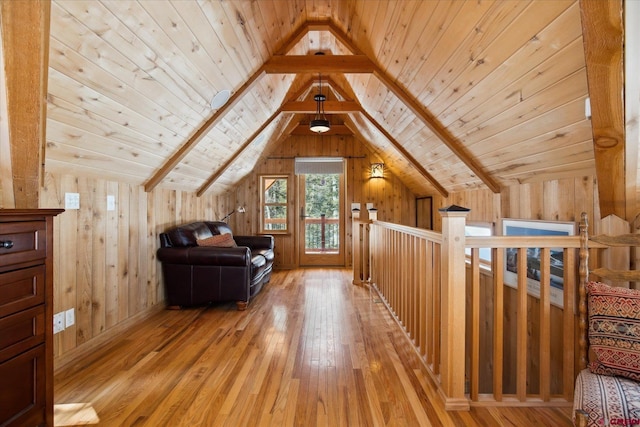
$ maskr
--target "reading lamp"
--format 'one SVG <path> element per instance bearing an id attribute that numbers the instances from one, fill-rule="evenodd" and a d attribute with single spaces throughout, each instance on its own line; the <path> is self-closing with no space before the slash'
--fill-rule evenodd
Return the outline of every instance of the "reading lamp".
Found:
<path id="1" fill-rule="evenodd" d="M 236 209 L 235 209 L 222 218 L 222 220 L 220 221 L 227 222 L 230 217 L 237 212 L 239 213 L 243 213 L 245 212 L 245 208 L 244 206 L 240 206 Z"/>

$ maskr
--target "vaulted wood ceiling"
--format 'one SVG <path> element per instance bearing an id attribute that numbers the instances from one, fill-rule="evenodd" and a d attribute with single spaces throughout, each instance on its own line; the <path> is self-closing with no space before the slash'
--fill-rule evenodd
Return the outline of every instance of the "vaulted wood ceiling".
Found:
<path id="1" fill-rule="evenodd" d="M 142 184 L 149 190 L 157 185 L 193 191 L 223 191 L 233 188 L 277 142 L 305 130 L 319 73 L 331 104 L 330 121 L 342 132 L 351 132 L 381 156 L 389 169 L 419 195 L 483 188 L 499 191 L 500 186 L 545 179 L 592 175 L 596 173 L 591 122 L 585 118 L 585 99 L 589 97 L 579 2 L 573 1 L 444 1 L 389 0 L 121 1 L 54 1 L 51 10 L 46 163 L 49 170 L 69 170 Z M 217 111 L 209 106 L 214 94 L 226 89 L 233 91 L 231 101 Z"/>

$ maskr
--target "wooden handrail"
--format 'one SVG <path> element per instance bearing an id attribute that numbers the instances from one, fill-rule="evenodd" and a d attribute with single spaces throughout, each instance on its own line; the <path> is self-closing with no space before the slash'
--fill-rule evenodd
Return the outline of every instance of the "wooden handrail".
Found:
<path id="1" fill-rule="evenodd" d="M 433 380 L 440 383 L 442 361 L 441 350 L 441 311 L 440 266 L 442 235 L 436 232 L 379 221 L 374 221 L 365 228 L 355 226 L 362 221 L 354 215 L 354 223 L 353 232 L 355 249 L 355 240 L 361 241 L 366 240 L 357 234 L 369 230 L 370 269 L 371 285 L 413 343 Z M 358 261 L 354 258 L 354 269 Z"/>
<path id="2" fill-rule="evenodd" d="M 437 232 L 432 231 L 419 228 L 402 225 L 388 222 L 380 221 L 375 221 L 376 224 L 380 226 L 388 229 L 397 231 L 405 233 L 409 235 L 439 243 L 443 242 L 442 241 L 442 234 Z"/>
<path id="3" fill-rule="evenodd" d="M 467 236 L 465 239 L 465 246 L 468 248 L 569 248 L 580 249 L 580 240 L 579 236 L 487 236 L 475 237 Z"/>
<path id="4" fill-rule="evenodd" d="M 576 295 L 580 288 L 577 271 L 580 236 L 508 236 L 464 237 L 464 221 L 447 230 L 443 223 L 444 234 L 381 221 L 365 222 L 354 216 L 354 257 L 357 238 L 359 246 L 369 238 L 368 247 L 358 250 L 370 252 L 370 283 L 413 344 L 432 377 L 439 387 L 447 408 L 459 410 L 471 406 L 507 405 L 526 406 L 554 405 L 570 406 L 573 398 L 575 335 L 577 312 Z M 506 253 L 507 248 L 516 249 L 519 267 L 514 284 L 506 285 L 505 273 L 514 274 L 507 266 Z M 563 271 L 563 297 L 551 285 L 552 277 Z M 562 249 L 564 269 L 556 270 L 550 256 Z M 527 265 L 527 255 L 531 248 L 539 248 L 540 262 Z M 492 255 L 491 265 L 480 261 L 480 248 L 490 248 Z M 527 273 L 532 264 L 536 269 L 537 294 Z M 464 255 L 464 249 L 471 249 L 471 256 Z"/>

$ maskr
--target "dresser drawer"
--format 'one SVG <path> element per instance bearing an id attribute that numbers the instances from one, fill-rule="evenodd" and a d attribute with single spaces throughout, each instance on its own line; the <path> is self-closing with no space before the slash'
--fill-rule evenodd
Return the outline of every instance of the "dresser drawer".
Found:
<path id="1" fill-rule="evenodd" d="M 46 221 L 25 221 L 23 222 L 10 222 L 0 224 L 0 269 L 6 271 L 8 266 L 37 260 L 44 259 L 46 255 Z"/>
<path id="2" fill-rule="evenodd" d="M 41 345 L 0 364 L 0 409 L 0 423 L 4 426 L 27 426 L 44 425 L 46 417 L 45 394 L 45 346 Z"/>
<path id="3" fill-rule="evenodd" d="M 39 265 L 39 266 L 12 271 L 0 274 L 0 318 L 13 313 L 44 303 L 45 299 L 45 265 Z"/>
<path id="4" fill-rule="evenodd" d="M 43 342 L 45 335 L 45 315 L 44 304 L 0 319 L 0 330 L 3 332 L 0 335 L 0 363 Z"/>

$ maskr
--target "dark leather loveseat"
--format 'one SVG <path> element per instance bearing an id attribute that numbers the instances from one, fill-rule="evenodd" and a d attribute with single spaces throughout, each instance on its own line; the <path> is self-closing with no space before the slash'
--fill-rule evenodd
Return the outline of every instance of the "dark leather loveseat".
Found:
<path id="1" fill-rule="evenodd" d="M 236 301 L 239 310 L 245 310 L 249 300 L 259 292 L 264 284 L 269 282 L 272 271 L 274 256 L 274 240 L 272 236 L 233 236 L 231 230 L 225 222 L 204 222 L 187 223 L 160 234 L 161 246 L 157 253 L 162 265 L 168 306 L 179 307 L 201 305 L 213 302 Z M 204 246 L 220 238 L 228 238 L 234 247 Z"/>

